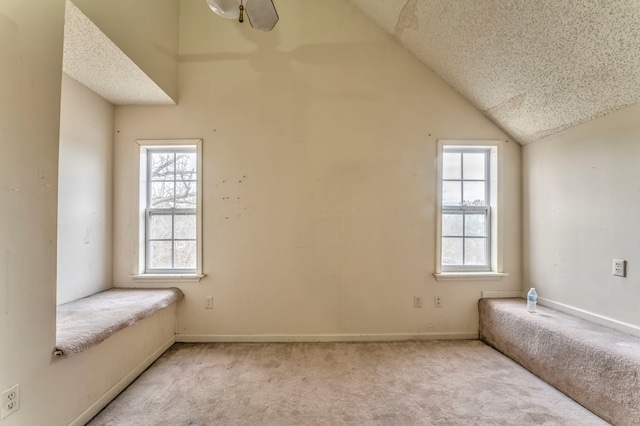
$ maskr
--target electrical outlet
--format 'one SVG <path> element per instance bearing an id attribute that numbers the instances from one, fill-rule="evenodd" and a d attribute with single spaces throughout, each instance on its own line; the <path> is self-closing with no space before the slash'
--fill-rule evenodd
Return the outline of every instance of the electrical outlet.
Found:
<path id="1" fill-rule="evenodd" d="M 439 296 L 434 296 L 434 307 L 437 308 L 442 308 L 442 298 Z"/>
<path id="2" fill-rule="evenodd" d="M 213 309 L 213 296 L 210 296 L 205 299 L 205 309 Z"/>
<path id="3" fill-rule="evenodd" d="M 626 277 L 626 262 L 625 260 L 617 259 L 613 259 L 613 270 L 612 272 L 614 276 Z"/>
<path id="4" fill-rule="evenodd" d="M 20 405 L 20 395 L 19 384 L 17 384 L 2 392 L 1 396 L 0 417 L 0 421 L 18 410 Z"/>
<path id="5" fill-rule="evenodd" d="M 422 298 L 418 296 L 414 296 L 414 308 L 422 308 Z"/>

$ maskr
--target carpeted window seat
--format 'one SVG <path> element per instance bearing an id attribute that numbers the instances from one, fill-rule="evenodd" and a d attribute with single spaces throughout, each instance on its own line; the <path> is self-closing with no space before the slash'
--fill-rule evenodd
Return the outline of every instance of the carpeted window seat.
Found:
<path id="1" fill-rule="evenodd" d="M 183 293 L 178 288 L 146 289 L 114 288 L 71 302 L 57 306 L 57 321 L 56 346 L 53 353 L 57 356 L 71 356 L 83 351 L 105 340 L 116 332 L 134 324 L 141 319 L 151 316 L 161 309 L 166 307 L 184 297 Z"/>
<path id="2" fill-rule="evenodd" d="M 635 337 L 543 306 L 538 306 L 538 313 L 532 314 L 526 311 L 526 302 L 522 299 L 480 299 L 479 304 L 479 329 L 480 339 L 517 362 L 525 368 L 610 423 L 617 425 L 640 425 L 640 338 Z"/>

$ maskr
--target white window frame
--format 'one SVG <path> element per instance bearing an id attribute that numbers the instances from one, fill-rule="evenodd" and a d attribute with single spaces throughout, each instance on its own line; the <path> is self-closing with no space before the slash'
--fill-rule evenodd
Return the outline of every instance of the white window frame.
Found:
<path id="1" fill-rule="evenodd" d="M 491 280 L 500 279 L 509 274 L 503 273 L 503 202 L 502 173 L 503 166 L 502 159 L 503 140 L 438 140 L 437 149 L 437 213 L 436 217 L 437 221 L 436 255 L 435 276 L 438 281 L 481 280 Z M 488 177 L 488 204 L 487 209 L 488 220 L 489 248 L 488 265 L 480 266 L 442 266 L 442 214 L 448 210 L 467 211 L 474 210 L 474 207 L 443 207 L 442 191 L 443 187 L 443 154 L 446 148 L 453 148 L 463 150 L 489 150 L 487 171 Z"/>
<path id="2" fill-rule="evenodd" d="M 202 139 L 161 139 L 157 140 L 136 140 L 139 151 L 138 169 L 136 174 L 138 191 L 136 211 L 136 252 L 132 279 L 137 282 L 199 282 L 204 276 L 202 266 Z M 197 166 L 196 175 L 196 208 L 189 211 L 195 210 L 196 218 L 196 247 L 197 253 L 196 266 L 194 270 L 175 269 L 147 270 L 148 239 L 146 237 L 149 216 L 148 201 L 148 181 L 149 177 L 148 162 L 148 153 L 153 150 L 180 150 L 186 148 L 195 149 Z M 174 212 L 181 213 L 180 208 Z"/>

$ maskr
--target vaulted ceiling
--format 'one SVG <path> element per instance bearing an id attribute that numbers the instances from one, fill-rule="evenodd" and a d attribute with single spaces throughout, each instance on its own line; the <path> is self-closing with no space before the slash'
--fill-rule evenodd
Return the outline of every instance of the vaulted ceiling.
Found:
<path id="1" fill-rule="evenodd" d="M 640 0 L 351 0 L 354 4 L 471 102 L 501 128 L 522 144 L 530 143 L 623 107 L 640 102 Z"/>
<path id="2" fill-rule="evenodd" d="M 355 5 L 517 141 L 522 144 L 530 143 L 626 106 L 640 102 L 640 0 L 351 0 Z M 116 104 L 142 103 L 173 104 L 172 100 L 167 96 L 126 58 L 107 57 L 106 52 L 120 52 L 97 28 L 68 1 L 64 67 L 66 72 Z M 105 72 L 116 68 L 124 70 L 118 74 Z M 92 67 L 85 66 L 86 62 L 98 64 Z"/>

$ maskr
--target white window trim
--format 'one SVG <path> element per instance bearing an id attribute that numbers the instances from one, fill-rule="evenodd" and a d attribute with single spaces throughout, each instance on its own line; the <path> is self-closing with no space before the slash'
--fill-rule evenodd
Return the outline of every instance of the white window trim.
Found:
<path id="1" fill-rule="evenodd" d="M 504 232 L 503 223 L 504 200 L 502 179 L 504 166 L 503 161 L 503 140 L 438 140 L 437 149 L 437 161 L 436 198 L 437 211 L 436 218 L 437 222 L 436 227 L 436 262 L 434 275 L 437 281 L 461 281 L 472 280 L 476 281 L 493 280 L 499 280 L 509 275 L 503 271 L 503 252 L 504 248 L 503 239 Z M 443 272 L 442 267 L 442 172 L 442 165 L 443 151 L 446 146 L 454 146 L 484 148 L 490 149 L 490 162 L 492 166 L 490 170 L 490 203 L 491 209 L 490 222 L 490 231 L 491 235 L 490 244 L 490 271 L 461 271 Z"/>
<path id="2" fill-rule="evenodd" d="M 202 266 L 202 184 L 202 139 L 160 139 L 156 140 L 137 140 L 139 159 L 135 176 L 136 180 L 135 186 L 137 190 L 134 226 L 135 239 L 134 270 L 131 277 L 135 283 L 156 283 L 179 282 L 183 283 L 198 282 L 204 277 Z M 177 148 L 183 147 L 186 145 L 195 146 L 197 158 L 196 233 L 197 264 L 195 273 L 178 272 L 174 273 L 145 273 L 146 238 L 145 240 L 146 216 L 145 211 L 146 207 L 147 175 L 146 171 L 147 165 L 147 149 L 154 147 Z"/>

